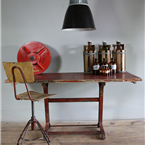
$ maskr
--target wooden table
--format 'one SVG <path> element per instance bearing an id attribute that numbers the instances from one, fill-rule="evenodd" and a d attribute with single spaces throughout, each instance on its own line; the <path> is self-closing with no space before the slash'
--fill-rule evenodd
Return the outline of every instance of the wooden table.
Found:
<path id="1" fill-rule="evenodd" d="M 39 75 L 35 75 L 35 83 L 42 83 L 43 89 L 44 89 L 44 93 L 48 94 L 48 84 L 51 83 L 98 83 L 99 85 L 99 97 L 91 98 L 53 98 L 45 99 L 45 118 L 46 122 L 45 129 L 50 134 L 83 134 L 99 134 L 97 133 L 101 134 L 101 138 L 104 139 L 105 139 L 105 133 L 103 127 L 103 117 L 102 119 L 103 113 L 103 93 L 106 82 L 130 82 L 134 83 L 138 81 L 142 81 L 142 79 L 138 77 L 127 72 L 123 73 L 119 73 L 115 75 L 105 76 L 97 75 L 82 73 L 44 73 Z M 53 103 L 51 102 L 99 102 L 99 110 L 98 123 L 96 124 L 85 125 L 81 125 L 81 126 L 95 126 L 100 128 L 100 131 L 77 131 L 69 132 L 71 131 L 61 132 L 53 132 L 49 130 L 50 127 L 71 126 L 80 126 L 80 125 L 53 125 L 50 124 L 49 111 L 49 103 Z"/>

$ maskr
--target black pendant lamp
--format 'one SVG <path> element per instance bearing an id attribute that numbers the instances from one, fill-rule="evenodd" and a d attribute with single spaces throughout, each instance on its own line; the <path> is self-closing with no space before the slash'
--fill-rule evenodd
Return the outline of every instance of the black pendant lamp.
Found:
<path id="1" fill-rule="evenodd" d="M 70 3 L 65 15 L 64 21 L 62 29 L 64 31 L 87 31 L 96 30 L 92 14 L 90 8 L 89 8 L 87 0 L 70 0 Z"/>

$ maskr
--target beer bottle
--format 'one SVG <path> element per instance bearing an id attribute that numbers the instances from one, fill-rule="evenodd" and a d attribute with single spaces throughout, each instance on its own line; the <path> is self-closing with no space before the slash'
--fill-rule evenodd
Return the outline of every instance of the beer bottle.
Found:
<path id="1" fill-rule="evenodd" d="M 117 46 L 117 50 L 121 50 L 120 44 L 121 45 L 120 41 L 116 41 Z"/>
<path id="2" fill-rule="evenodd" d="M 103 41 L 103 45 L 102 50 L 103 50 L 107 51 L 107 42 L 105 41 Z"/>
<path id="3" fill-rule="evenodd" d="M 124 44 L 121 44 L 122 48 L 123 51 L 124 49 Z"/>
<path id="4" fill-rule="evenodd" d="M 101 55 L 102 58 L 102 62 L 104 57 L 105 58 L 107 59 L 107 49 L 108 51 L 107 46 L 107 42 L 105 41 L 103 41 L 103 44 L 101 52 L 102 54 L 101 53 L 102 57 Z"/>
<path id="5" fill-rule="evenodd" d="M 90 51 L 92 50 L 91 41 L 88 41 L 88 54 L 89 52 Z"/>
<path id="6" fill-rule="evenodd" d="M 98 75 L 99 75 L 100 67 L 99 62 L 98 64 L 98 59 L 95 59 L 94 63 L 93 64 L 93 74 Z"/>
<path id="7" fill-rule="evenodd" d="M 91 64 L 91 59 L 90 54 L 89 54 L 88 57 L 88 72 L 91 72 L 92 69 Z M 89 53 L 91 53 L 92 48 L 91 47 L 91 41 L 88 41 L 88 53 Z"/>
<path id="8" fill-rule="evenodd" d="M 108 64 L 111 60 L 111 45 L 107 45 L 108 49 L 107 54 L 107 62 Z"/>
<path id="9" fill-rule="evenodd" d="M 99 45 L 98 58 L 100 65 L 102 62 L 102 45 Z"/>
<path id="10" fill-rule="evenodd" d="M 120 41 L 116 41 L 117 46 L 116 53 L 116 57 L 117 71 L 120 72 L 121 70 L 121 59 L 122 53 L 121 55 L 122 50 L 121 49 L 121 45 Z"/>

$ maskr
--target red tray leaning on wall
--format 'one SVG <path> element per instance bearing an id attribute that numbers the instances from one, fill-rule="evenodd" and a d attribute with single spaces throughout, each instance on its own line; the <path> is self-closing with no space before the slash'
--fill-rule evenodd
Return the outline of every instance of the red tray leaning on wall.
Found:
<path id="1" fill-rule="evenodd" d="M 20 62 L 25 62 L 29 61 L 32 62 L 33 66 L 33 69 L 34 75 L 39 74 L 40 74 L 46 70 L 49 66 L 51 62 L 51 54 L 48 48 L 42 43 L 35 41 L 30 41 L 32 42 L 28 42 L 21 46 L 21 47 L 18 52 L 17 57 L 17 61 Z"/>

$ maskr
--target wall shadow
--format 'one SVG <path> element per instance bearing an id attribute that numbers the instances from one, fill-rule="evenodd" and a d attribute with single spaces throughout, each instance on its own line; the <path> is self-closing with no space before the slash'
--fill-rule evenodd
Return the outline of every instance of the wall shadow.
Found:
<path id="1" fill-rule="evenodd" d="M 50 46 L 45 44 L 47 46 L 51 53 L 51 62 L 49 66 L 44 72 L 45 73 L 56 73 L 60 70 L 61 64 L 61 58 L 59 54 L 54 48 Z"/>

